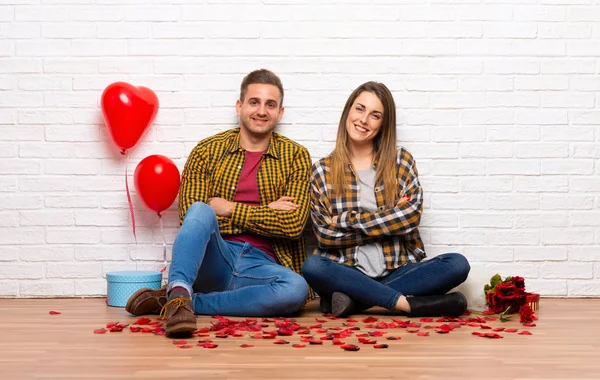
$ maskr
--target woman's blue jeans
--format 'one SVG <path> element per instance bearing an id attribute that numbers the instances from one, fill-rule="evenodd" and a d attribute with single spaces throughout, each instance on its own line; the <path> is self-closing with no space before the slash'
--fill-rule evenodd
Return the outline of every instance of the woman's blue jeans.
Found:
<path id="1" fill-rule="evenodd" d="M 394 311 L 400 295 L 415 296 L 438 295 L 444 294 L 465 281 L 470 270 L 470 265 L 465 257 L 457 253 L 449 253 L 436 256 L 431 259 L 405 265 L 396 269 L 387 276 L 377 279 L 371 278 L 353 267 L 338 263 L 326 257 L 318 255 L 309 256 L 302 267 L 302 273 L 307 281 L 320 296 L 329 300 L 334 291 L 344 293 L 356 301 L 369 306 L 381 306 Z"/>
<path id="2" fill-rule="evenodd" d="M 299 310 L 305 302 L 308 292 L 308 286 L 305 280 L 297 273 L 277 263 L 267 254 L 247 243 L 242 243 L 226 241 L 221 237 L 216 216 L 212 208 L 204 203 L 196 202 L 187 211 L 181 228 L 174 242 L 172 263 L 170 267 L 168 291 L 177 286 L 184 287 L 192 296 L 192 306 L 196 314 L 244 316 L 281 316 L 293 314 Z"/>

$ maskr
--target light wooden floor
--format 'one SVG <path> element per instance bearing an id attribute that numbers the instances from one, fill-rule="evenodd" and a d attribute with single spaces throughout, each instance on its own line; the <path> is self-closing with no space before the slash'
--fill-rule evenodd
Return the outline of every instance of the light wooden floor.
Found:
<path id="1" fill-rule="evenodd" d="M 372 346 L 357 344 L 362 348 L 357 352 L 344 351 L 327 341 L 321 346 L 308 345 L 304 348 L 293 348 L 289 345 L 275 345 L 272 340 L 258 340 L 247 337 L 222 339 L 214 339 L 220 346 L 214 350 L 198 347 L 182 349 L 173 344 L 171 339 L 150 334 L 132 333 L 127 328 L 119 333 L 93 334 L 93 330 L 105 326 L 109 321 L 132 322 L 136 320 L 120 308 L 106 307 L 103 299 L 0 299 L 0 379 L 229 379 L 521 379 L 600 379 L 600 299 L 542 299 L 537 327 L 525 328 L 516 321 L 505 323 L 494 321 L 489 325 L 531 330 L 532 336 L 503 333 L 504 339 L 488 339 L 471 335 L 472 331 L 491 332 L 467 325 L 448 334 L 436 334 L 432 328 L 428 337 L 420 337 L 403 329 L 388 330 L 388 334 L 399 335 L 403 339 L 395 341 L 378 338 L 378 343 L 390 344 L 388 349 L 376 350 Z M 321 316 L 314 301 L 297 319 L 303 325 L 314 325 Z M 324 327 L 340 326 L 345 319 L 325 322 Z M 199 327 L 210 326 L 210 317 L 200 317 Z M 297 344 L 301 338 L 295 335 L 286 339 Z M 254 344 L 254 348 L 239 348 L 242 343 Z M 357 337 L 343 339 L 348 343 L 357 343 Z M 61 315 L 49 315 L 50 310 L 61 311 Z M 384 316 L 380 319 L 391 323 L 391 316 Z M 202 337 L 188 340 L 193 345 Z"/>

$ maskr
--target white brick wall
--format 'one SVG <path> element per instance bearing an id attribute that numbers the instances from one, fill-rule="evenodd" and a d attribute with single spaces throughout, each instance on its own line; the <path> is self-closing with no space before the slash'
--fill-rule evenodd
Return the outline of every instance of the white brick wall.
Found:
<path id="1" fill-rule="evenodd" d="M 307 145 L 315 161 L 333 148 L 336 125 L 344 102 L 353 88 L 367 80 L 381 80 L 392 89 L 398 106 L 400 142 L 415 155 L 427 198 L 422 234 L 431 255 L 449 251 L 463 252 L 479 269 L 526 276 L 529 289 L 551 296 L 600 296 L 600 27 L 599 0 L 501 0 L 479 3 L 469 0 L 444 1 L 392 0 L 210 0 L 7 0 L 0 3 L 0 297 L 95 296 L 106 292 L 105 273 L 112 270 L 157 269 L 161 266 L 161 236 L 156 217 L 134 196 L 139 243 L 134 243 L 125 195 L 124 172 L 128 165 L 130 178 L 138 161 L 149 154 L 165 154 L 181 167 L 196 141 L 235 125 L 234 105 L 242 76 L 254 68 L 269 67 L 282 77 L 286 91 L 286 113 L 279 131 Z M 118 79 L 150 87 L 156 92 L 162 104 L 155 124 L 139 146 L 133 150 L 127 163 L 111 143 L 100 118 L 99 99 L 103 88 Z M 171 246 L 179 225 L 175 206 L 164 215 L 166 239 Z"/>

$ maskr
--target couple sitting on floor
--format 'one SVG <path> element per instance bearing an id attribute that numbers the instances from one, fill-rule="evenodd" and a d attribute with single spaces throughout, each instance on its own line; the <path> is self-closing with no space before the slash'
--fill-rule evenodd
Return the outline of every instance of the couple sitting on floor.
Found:
<path id="1" fill-rule="evenodd" d="M 183 170 L 179 197 L 180 231 L 175 239 L 167 286 L 158 290 L 144 289 L 132 294 L 125 309 L 133 315 L 160 314 L 166 316 L 166 335 L 193 332 L 196 328 L 195 314 L 245 316 L 284 316 L 294 314 L 318 292 L 321 312 L 344 316 L 378 306 L 410 316 L 458 316 L 466 310 L 466 298 L 458 292 L 445 294 L 467 279 L 470 267 L 466 259 L 458 253 L 443 254 L 427 260 L 418 229 L 423 207 L 423 196 L 414 159 L 408 151 L 396 146 L 396 109 L 392 95 L 384 83 L 366 82 L 352 92 L 343 109 L 338 128 L 335 148 L 330 155 L 313 164 L 305 147 L 273 131 L 283 115 L 283 88 L 279 77 L 267 70 L 255 70 L 243 79 L 236 109 L 240 121 L 239 127 L 202 140 L 192 151 Z M 307 259 L 303 233 L 309 213 L 319 245 Z"/>

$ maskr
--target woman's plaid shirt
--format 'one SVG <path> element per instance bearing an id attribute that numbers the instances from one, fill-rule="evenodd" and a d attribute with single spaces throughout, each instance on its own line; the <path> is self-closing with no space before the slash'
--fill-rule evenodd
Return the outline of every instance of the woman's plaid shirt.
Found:
<path id="1" fill-rule="evenodd" d="M 378 210 L 374 212 L 362 211 L 360 204 L 360 188 L 356 176 L 350 166 L 346 172 L 346 180 L 349 186 L 345 188 L 341 196 L 332 197 L 331 156 L 326 157 L 313 164 L 311 178 L 311 215 L 318 245 L 314 252 L 346 265 L 355 266 L 358 246 L 376 242 L 381 243 L 386 262 L 386 269 L 392 270 L 411 262 L 421 261 L 425 256 L 424 246 L 417 228 L 421 219 L 423 195 L 414 159 L 406 149 L 400 148 L 397 152 L 396 169 L 399 188 L 390 190 L 396 192 L 396 203 L 393 208 L 385 207 L 383 194 L 385 190 L 382 182 L 375 184 L 375 194 Z M 338 216 L 336 223 L 332 223 L 332 217 Z"/>
<path id="2" fill-rule="evenodd" d="M 308 219 L 309 201 L 309 173 L 311 164 L 310 155 L 305 147 L 277 133 L 273 133 L 267 150 L 264 154 L 257 175 L 260 198 L 260 206 L 250 206 L 236 202 L 230 218 L 218 217 L 220 231 L 222 235 L 229 235 L 250 232 L 268 237 L 281 264 L 299 273 L 306 256 L 305 242 L 303 236 L 304 227 Z M 207 202 L 210 197 L 220 197 L 233 202 L 241 171 L 245 160 L 245 151 L 239 144 L 239 127 L 218 134 L 203 140 L 192 150 L 184 168 L 179 193 L 179 216 L 182 223 L 187 210 L 194 202 Z M 299 207 L 294 211 L 283 211 L 270 208 L 267 205 L 283 196 L 291 196 Z"/>

